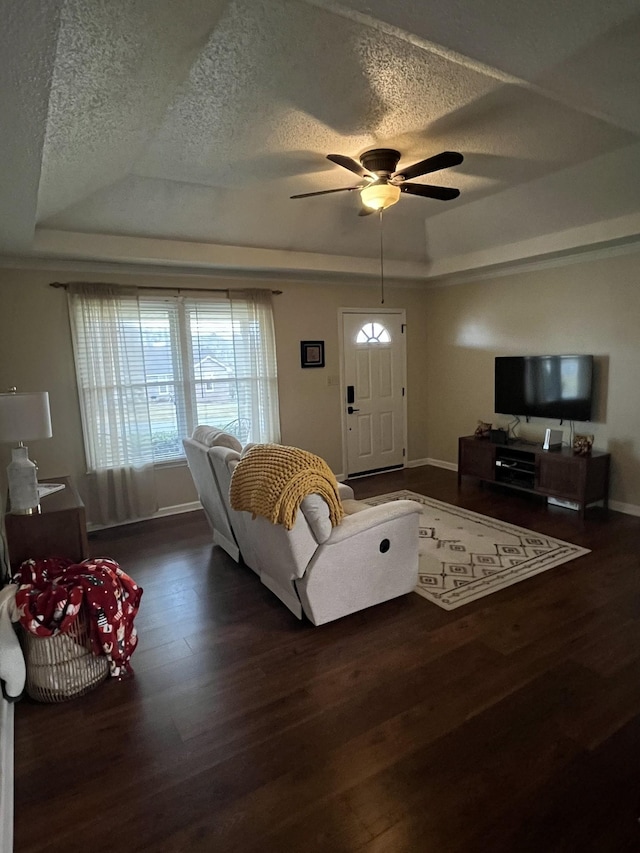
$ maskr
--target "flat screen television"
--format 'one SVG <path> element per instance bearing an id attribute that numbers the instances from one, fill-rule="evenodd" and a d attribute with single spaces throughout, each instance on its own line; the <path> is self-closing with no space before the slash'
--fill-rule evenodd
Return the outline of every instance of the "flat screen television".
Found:
<path id="1" fill-rule="evenodd" d="M 593 355 L 546 355 L 542 356 L 517 356 L 495 357 L 495 412 L 517 416 L 533 416 L 551 419 L 585 421 L 592 420 Z"/>

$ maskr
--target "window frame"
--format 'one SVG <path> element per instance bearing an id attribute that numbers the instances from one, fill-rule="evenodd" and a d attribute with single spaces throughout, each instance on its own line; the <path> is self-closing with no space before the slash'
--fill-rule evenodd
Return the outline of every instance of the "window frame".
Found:
<path id="1" fill-rule="evenodd" d="M 266 316 L 246 292 L 246 303 L 237 291 L 234 302 L 227 296 L 207 295 L 167 295 L 151 288 L 133 291 L 111 287 L 109 293 L 100 294 L 97 300 L 114 298 L 113 315 L 102 343 L 126 337 L 132 329 L 126 299 L 136 300 L 137 309 L 130 305 L 131 317 L 138 315 L 132 336 L 135 354 L 135 368 L 122 371 L 116 367 L 127 354 L 114 355 L 116 375 L 126 381 L 92 384 L 88 378 L 94 375 L 88 361 L 96 355 L 86 346 L 76 345 L 74 321 L 74 352 L 82 417 L 83 435 L 89 470 L 135 465 L 173 466 L 184 465 L 186 461 L 181 439 L 192 434 L 197 423 L 211 423 L 222 428 L 230 424 L 247 420 L 247 415 L 255 414 L 256 394 L 264 399 L 263 384 L 268 386 L 269 412 L 267 422 L 279 428 L 274 332 L 269 304 L 266 324 L 260 321 Z M 214 348 L 198 361 L 200 341 L 197 324 L 221 325 L 223 338 L 228 337 L 229 349 L 226 357 Z M 122 418 L 135 424 L 129 434 L 123 421 L 116 419 L 123 429 L 119 434 L 107 417 L 99 419 L 105 430 L 94 429 L 97 419 L 91 417 L 91 412 L 107 406 L 108 395 L 113 396 L 117 410 L 123 409 Z M 166 335 L 166 366 L 171 364 L 172 372 L 153 370 L 151 334 L 145 335 L 152 326 L 154 312 L 160 341 Z M 154 423 L 153 408 L 156 403 L 174 406 L 164 430 L 169 449 L 158 450 L 155 438 L 162 433 L 163 412 Z M 251 348 L 256 346 L 256 340 L 273 354 L 261 359 L 257 374 L 252 369 Z M 144 428 L 148 437 L 137 461 L 130 459 L 138 428 Z M 83 335 L 96 329 L 96 319 L 82 316 Z M 209 355 L 214 366 L 211 375 L 196 370 Z M 73 304 L 70 296 L 70 312 L 90 312 L 79 303 Z M 221 366 L 221 376 L 214 375 L 216 362 Z M 206 410 L 216 406 L 220 409 L 213 416 Z M 92 395 L 97 399 L 93 410 L 88 400 Z M 265 418 L 261 416 L 256 428 L 262 430 Z M 219 406 L 221 395 L 229 398 Z M 208 388 L 200 397 L 197 391 Z M 128 445 L 124 452 L 120 445 Z"/>

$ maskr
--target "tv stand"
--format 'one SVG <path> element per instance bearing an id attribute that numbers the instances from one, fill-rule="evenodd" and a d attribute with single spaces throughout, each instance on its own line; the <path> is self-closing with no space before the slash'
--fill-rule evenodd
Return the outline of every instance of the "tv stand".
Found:
<path id="1" fill-rule="evenodd" d="M 608 493 L 610 454 L 596 451 L 587 456 L 575 455 L 570 448 L 546 451 L 539 445 L 517 441 L 510 441 L 505 445 L 495 444 L 486 439 L 469 436 L 459 437 L 458 468 L 458 483 L 460 487 L 462 476 L 474 476 L 485 482 L 492 482 L 523 491 L 570 501 L 578 504 L 583 519 L 588 504 L 602 500 L 606 510 L 608 504 Z"/>

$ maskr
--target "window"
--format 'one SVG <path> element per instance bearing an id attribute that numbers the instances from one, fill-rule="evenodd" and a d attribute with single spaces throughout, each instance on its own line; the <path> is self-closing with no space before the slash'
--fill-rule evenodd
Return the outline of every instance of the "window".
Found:
<path id="1" fill-rule="evenodd" d="M 173 460 L 184 456 L 182 438 L 191 434 L 196 424 L 210 424 L 239 433 L 240 440 L 279 441 L 275 348 L 269 291 L 238 291 L 228 298 L 206 294 L 200 297 L 161 296 L 101 285 L 70 286 L 69 300 L 86 450 L 90 470 Z"/>
<path id="2" fill-rule="evenodd" d="M 356 339 L 356 343 L 389 343 L 391 340 L 390 334 L 386 328 L 380 324 L 375 322 L 365 323 L 358 333 Z"/>

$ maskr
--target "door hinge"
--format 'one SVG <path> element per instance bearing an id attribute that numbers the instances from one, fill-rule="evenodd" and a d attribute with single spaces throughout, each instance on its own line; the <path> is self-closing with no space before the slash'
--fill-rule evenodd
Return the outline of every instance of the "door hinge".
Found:
<path id="1" fill-rule="evenodd" d="M 402 395 L 404 398 L 405 394 L 405 389 L 403 386 L 402 391 Z"/>
<path id="2" fill-rule="evenodd" d="M 406 323 L 402 323 L 401 326 L 401 333 L 403 334 L 405 333 L 406 325 L 407 325 Z"/>
<path id="3" fill-rule="evenodd" d="M 406 455 L 406 450 L 407 449 L 403 448 L 403 452 L 402 454 L 404 458 Z"/>

